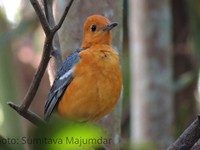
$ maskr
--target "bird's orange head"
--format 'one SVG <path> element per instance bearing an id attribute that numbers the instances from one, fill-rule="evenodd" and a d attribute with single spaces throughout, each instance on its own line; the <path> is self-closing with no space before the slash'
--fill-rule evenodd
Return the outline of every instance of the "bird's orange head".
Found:
<path id="1" fill-rule="evenodd" d="M 111 22 L 106 18 L 100 15 L 93 15 L 89 17 L 88 17 L 84 25 L 84 32 L 83 39 L 81 47 L 83 48 L 87 48 L 93 46 L 91 45 L 99 44 L 103 44 L 110 45 L 112 40 L 112 35 L 110 30 L 116 26 L 117 26 L 117 23 L 115 22 Z"/>

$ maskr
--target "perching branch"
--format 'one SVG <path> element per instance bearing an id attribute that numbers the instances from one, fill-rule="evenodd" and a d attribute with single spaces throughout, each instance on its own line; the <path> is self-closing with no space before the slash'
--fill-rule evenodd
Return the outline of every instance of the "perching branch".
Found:
<path id="1" fill-rule="evenodd" d="M 39 86 L 42 78 L 47 67 L 53 47 L 53 41 L 55 33 L 59 30 L 74 0 L 70 0 L 69 4 L 66 7 L 66 9 L 63 14 L 58 24 L 53 27 L 52 28 L 50 24 L 48 21 L 46 16 L 49 16 L 44 14 L 45 11 L 42 10 L 42 8 L 37 0 L 30 0 L 31 3 L 35 10 L 40 21 L 46 36 L 45 38 L 45 42 L 43 48 L 43 52 L 42 56 L 38 69 L 35 74 L 32 81 L 30 86 L 27 92 L 21 105 L 19 106 L 18 106 L 11 102 L 8 102 L 8 105 L 12 107 L 15 110 L 22 116 L 36 125 L 41 125 L 43 121 L 36 115 L 28 110 L 35 96 Z M 47 6 L 43 7 L 45 8 L 46 7 L 47 9 Z M 43 3 L 46 4 L 48 3 Z"/>
<path id="2" fill-rule="evenodd" d="M 45 123 L 41 118 L 40 120 L 40 117 L 30 111 L 26 110 L 23 110 L 21 111 L 19 106 L 18 106 L 11 102 L 9 102 L 8 105 L 15 110 L 22 116 L 34 124 L 34 125 L 39 126 L 46 124 Z"/>
<path id="3" fill-rule="evenodd" d="M 180 136 L 167 150 L 187 150 L 191 149 L 196 142 L 200 139 L 200 116 L 198 116 L 196 120 L 183 132 Z"/>

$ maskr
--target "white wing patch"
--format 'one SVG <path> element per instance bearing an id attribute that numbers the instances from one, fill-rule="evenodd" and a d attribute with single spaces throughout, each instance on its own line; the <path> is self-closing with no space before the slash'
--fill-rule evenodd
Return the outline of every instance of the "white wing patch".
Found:
<path id="1" fill-rule="evenodd" d="M 66 78 L 73 73 L 73 68 L 71 69 L 64 74 L 58 79 L 61 80 L 62 80 Z"/>

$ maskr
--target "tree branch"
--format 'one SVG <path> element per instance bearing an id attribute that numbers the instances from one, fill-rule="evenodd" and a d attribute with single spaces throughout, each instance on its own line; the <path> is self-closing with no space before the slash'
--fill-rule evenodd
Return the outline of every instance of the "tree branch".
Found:
<path id="1" fill-rule="evenodd" d="M 51 14 L 54 14 L 52 12 L 52 11 L 51 7 L 52 9 L 53 0 L 44 0 L 44 9 L 46 17 L 48 22 L 50 22 L 51 25 L 51 22 L 49 18 L 50 18 Z M 51 12 L 50 13 L 50 11 L 51 11 Z M 53 19 L 54 21 L 54 18 Z M 53 15 L 52 15 L 52 16 L 53 16 Z"/>
<path id="2" fill-rule="evenodd" d="M 31 84 L 26 95 L 25 96 L 24 100 L 21 106 L 20 107 L 21 110 L 27 110 L 29 107 L 34 98 L 40 84 L 41 80 L 43 76 L 49 61 L 50 57 L 50 55 L 52 47 L 52 43 L 53 37 L 55 33 L 56 32 L 50 32 L 50 34 L 45 39 L 45 45 L 44 43 L 42 58 L 37 71 L 36 74 L 35 74 Z"/>
<path id="3" fill-rule="evenodd" d="M 71 0 L 68 5 L 65 9 L 63 15 L 62 15 L 60 20 L 58 24 L 52 29 L 56 31 L 55 32 L 61 27 L 67 14 L 68 14 L 69 9 L 71 6 L 74 0 Z"/>
<path id="4" fill-rule="evenodd" d="M 43 29 L 46 35 L 47 36 L 50 32 L 50 26 L 44 13 L 44 12 L 41 7 L 38 1 L 39 0 L 30 0 L 31 3 L 33 7 L 34 8 L 37 15 L 41 23 Z"/>
<path id="5" fill-rule="evenodd" d="M 52 29 L 55 25 L 55 20 L 53 14 L 53 0 L 44 0 L 44 4 L 45 14 L 49 23 L 49 24 L 51 27 Z M 53 43 L 53 47 L 55 47 L 55 49 L 59 49 L 60 51 L 60 43 L 59 38 L 57 32 L 54 37 Z"/>
<path id="6" fill-rule="evenodd" d="M 32 112 L 28 111 L 21 111 L 20 107 L 11 102 L 9 102 L 8 105 L 15 110 L 22 116 L 31 122 L 35 125 L 38 126 L 45 125 L 45 123 L 42 119 L 38 118 L 40 117 L 38 116 Z"/>
<path id="7" fill-rule="evenodd" d="M 190 150 L 199 150 L 200 148 L 200 141 L 198 140 L 193 146 Z"/>
<path id="8" fill-rule="evenodd" d="M 36 125 L 40 125 L 44 123 L 40 118 L 33 113 L 29 111 L 28 110 L 34 98 L 40 84 L 42 78 L 47 67 L 48 63 L 50 59 L 50 55 L 52 51 L 52 47 L 53 39 L 55 34 L 60 28 L 70 8 L 73 1 L 73 0 L 70 1 L 65 10 L 58 24 L 52 28 L 48 22 L 43 10 L 42 10 L 40 5 L 38 1 L 36 0 L 30 0 L 30 1 L 36 12 L 38 16 L 45 33 L 46 37 L 45 38 L 45 42 L 43 47 L 43 51 L 42 58 L 37 71 L 34 76 L 30 86 L 27 92 L 21 105 L 19 106 L 16 105 L 11 102 L 8 102 L 8 105 L 18 112 L 19 114 L 30 121 L 34 124 Z"/>
<path id="9" fill-rule="evenodd" d="M 200 136 L 200 116 L 198 116 L 196 120 L 183 132 L 180 136 L 167 150 L 188 150 L 192 148 L 195 143 L 199 140 Z"/>

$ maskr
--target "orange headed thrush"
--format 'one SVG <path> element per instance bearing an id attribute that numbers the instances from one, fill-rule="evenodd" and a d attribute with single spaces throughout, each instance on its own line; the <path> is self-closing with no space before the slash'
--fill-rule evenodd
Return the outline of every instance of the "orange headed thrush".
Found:
<path id="1" fill-rule="evenodd" d="M 111 30 L 118 24 L 114 22 L 110 22 L 107 18 L 99 15 L 94 15 L 89 17 L 88 17 L 84 25 L 84 33 L 81 48 L 77 49 L 68 56 L 58 71 L 54 82 L 49 93 L 44 110 L 45 120 L 48 120 L 53 110 L 55 109 L 59 115 L 63 117 L 68 119 L 85 121 L 92 120 L 97 120 L 101 118 L 110 112 L 114 107 L 120 96 L 122 85 L 122 77 L 120 69 L 120 65 L 119 61 L 118 54 L 111 46 L 112 37 Z"/>

